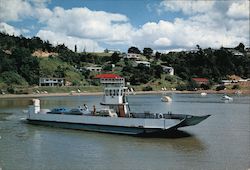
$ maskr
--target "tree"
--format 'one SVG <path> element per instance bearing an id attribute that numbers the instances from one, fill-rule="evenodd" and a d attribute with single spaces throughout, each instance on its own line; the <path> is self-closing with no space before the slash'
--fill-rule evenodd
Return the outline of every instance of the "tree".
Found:
<path id="1" fill-rule="evenodd" d="M 128 53 L 132 53 L 141 54 L 141 51 L 136 47 L 132 47 L 134 46 L 131 47 L 128 49 Z"/>
<path id="2" fill-rule="evenodd" d="M 153 53 L 153 50 L 150 48 L 144 48 L 143 51 L 143 55 L 147 57 L 148 60 L 152 55 Z"/>
<path id="3" fill-rule="evenodd" d="M 245 52 L 245 45 L 242 43 L 238 43 L 240 44 L 236 47 L 234 48 L 237 50 L 243 53 Z"/>
<path id="4" fill-rule="evenodd" d="M 21 76 L 15 72 L 11 71 L 5 71 L 7 72 L 3 72 L 0 77 L 0 81 L 1 80 L 8 85 L 26 85 L 28 84 L 22 76 Z"/>
<path id="5" fill-rule="evenodd" d="M 73 52 L 77 53 L 77 45 L 75 45 L 75 51 Z"/>
<path id="6" fill-rule="evenodd" d="M 16 71 L 30 84 L 36 84 L 38 83 L 39 75 L 39 62 L 37 58 L 32 56 L 29 50 L 24 48 L 19 48 L 14 50 L 11 56 L 12 59 L 13 57 L 15 68 L 16 66 Z"/>
<path id="7" fill-rule="evenodd" d="M 158 61 L 160 59 L 161 55 L 161 53 L 157 51 L 155 54 L 155 57 Z"/>
<path id="8" fill-rule="evenodd" d="M 120 57 L 118 53 L 114 52 L 111 57 L 111 61 L 114 65 L 115 64 L 120 61 Z"/>

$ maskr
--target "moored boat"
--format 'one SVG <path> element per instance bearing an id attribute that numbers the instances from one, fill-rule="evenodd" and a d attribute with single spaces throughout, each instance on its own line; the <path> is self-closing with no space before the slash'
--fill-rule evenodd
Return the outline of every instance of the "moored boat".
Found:
<path id="1" fill-rule="evenodd" d="M 233 99 L 233 98 L 227 95 L 224 95 L 224 97 L 223 95 L 221 99 L 227 101 L 232 101 Z"/>
<path id="2" fill-rule="evenodd" d="M 172 98 L 168 96 L 164 95 L 166 96 L 162 96 L 161 101 L 164 102 L 172 102 Z"/>
<path id="3" fill-rule="evenodd" d="M 164 134 L 172 130 L 176 130 L 179 128 L 187 126 L 192 126 L 197 124 L 209 117 L 211 115 L 197 116 L 181 114 L 163 113 L 150 113 L 152 112 L 137 113 L 130 111 L 126 96 L 126 90 L 124 78 L 117 75 L 109 74 L 103 74 L 98 77 L 104 86 L 104 93 L 101 104 L 104 108 L 96 111 L 95 106 L 91 112 L 85 106 L 71 109 L 57 108 L 50 110 L 40 108 L 40 99 L 33 99 L 33 104 L 29 106 L 28 116 L 27 119 L 29 123 L 68 128 L 110 133 L 126 134 L 133 135 L 145 135 Z"/>

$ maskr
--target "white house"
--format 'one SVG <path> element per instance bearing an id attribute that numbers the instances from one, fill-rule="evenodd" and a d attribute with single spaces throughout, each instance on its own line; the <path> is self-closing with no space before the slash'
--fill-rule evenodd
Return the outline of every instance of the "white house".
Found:
<path id="1" fill-rule="evenodd" d="M 102 67 L 92 66 L 88 67 L 85 67 L 85 69 L 90 71 L 101 72 L 102 71 Z"/>
<path id="2" fill-rule="evenodd" d="M 132 53 L 126 53 L 128 54 L 124 56 L 124 58 L 129 59 L 140 59 L 140 54 Z"/>
<path id="3" fill-rule="evenodd" d="M 172 67 L 166 66 L 162 66 L 164 72 L 168 73 L 170 75 L 174 75 L 174 68 Z"/>
<path id="4" fill-rule="evenodd" d="M 133 66 L 136 67 L 140 64 L 142 64 L 147 67 L 150 67 L 150 62 L 144 61 L 134 61 Z"/>
<path id="5" fill-rule="evenodd" d="M 64 86 L 65 84 L 65 79 L 63 78 L 39 78 L 39 86 Z"/>

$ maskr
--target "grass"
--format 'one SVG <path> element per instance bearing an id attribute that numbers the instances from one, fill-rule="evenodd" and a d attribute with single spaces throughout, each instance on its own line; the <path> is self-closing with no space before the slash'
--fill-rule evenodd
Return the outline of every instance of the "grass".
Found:
<path id="1" fill-rule="evenodd" d="M 45 91 L 49 93 L 69 93 L 73 91 L 78 92 L 79 89 L 81 93 L 82 92 L 102 92 L 103 88 L 100 86 L 70 86 L 54 87 L 49 87 L 47 86 L 45 87 L 46 86 L 42 87 L 33 88 L 33 92 L 37 92 L 37 90 L 41 92 L 44 92 Z"/>

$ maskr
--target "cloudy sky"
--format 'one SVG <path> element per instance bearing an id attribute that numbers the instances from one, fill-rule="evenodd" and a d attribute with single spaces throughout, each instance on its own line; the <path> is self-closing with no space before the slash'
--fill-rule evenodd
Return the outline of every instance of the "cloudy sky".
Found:
<path id="1" fill-rule="evenodd" d="M 131 46 L 135 46 L 141 49 L 148 47 L 160 51 L 166 51 L 174 49 L 193 49 L 198 44 L 203 48 L 211 47 L 214 48 L 220 48 L 221 46 L 232 47 L 236 46 L 241 42 L 248 46 L 250 45 L 249 38 L 249 11 L 250 5 L 248 0 L 223 1 L 201 0 L 192 1 L 186 0 L 85 0 L 0 0 L 0 31 L 13 35 L 22 35 L 26 37 L 30 37 L 37 36 L 44 40 L 48 40 L 54 45 L 63 43 L 71 49 L 73 49 L 76 43 L 79 51 L 85 50 L 91 52 L 103 51 L 105 48 L 125 51 Z"/>

